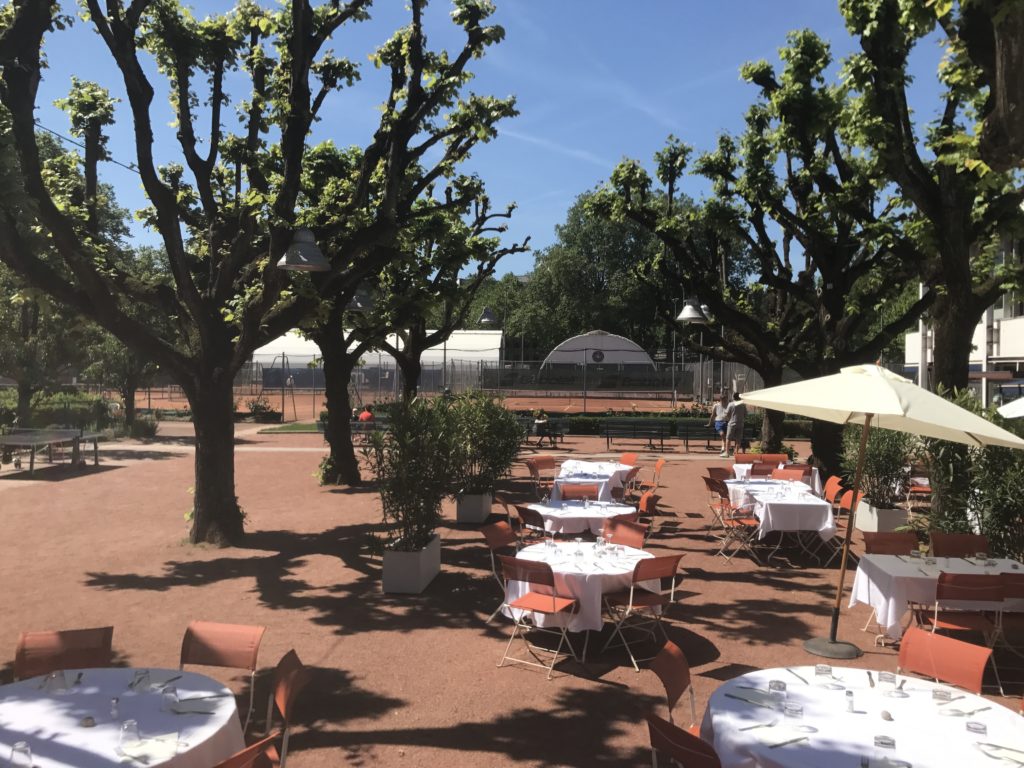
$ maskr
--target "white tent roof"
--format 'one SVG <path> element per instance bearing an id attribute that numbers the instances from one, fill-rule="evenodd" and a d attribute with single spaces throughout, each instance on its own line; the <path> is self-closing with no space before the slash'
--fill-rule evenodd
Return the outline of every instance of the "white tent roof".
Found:
<path id="1" fill-rule="evenodd" d="M 542 367 L 552 364 L 580 364 L 585 361 L 591 365 L 597 364 L 610 365 L 624 364 L 643 365 L 655 368 L 654 363 L 648 354 L 639 345 L 625 337 L 598 330 L 567 339 L 555 347 L 543 362 Z"/>
<path id="2" fill-rule="evenodd" d="M 502 330 L 471 330 L 454 332 L 447 342 L 426 350 L 420 361 L 426 364 L 441 363 L 445 358 L 449 361 L 476 361 L 499 362 L 502 342 Z M 303 337 L 296 331 L 291 331 L 256 350 L 252 358 L 268 365 L 273 358 L 287 355 L 290 364 L 320 356 L 320 350 L 314 342 Z M 364 354 L 363 361 L 371 365 L 377 362 L 378 355 L 375 350 Z M 387 353 L 382 353 L 383 365 L 394 366 L 393 361 Z M 400 349 L 402 345 L 400 340 L 393 334 L 388 341 Z"/>

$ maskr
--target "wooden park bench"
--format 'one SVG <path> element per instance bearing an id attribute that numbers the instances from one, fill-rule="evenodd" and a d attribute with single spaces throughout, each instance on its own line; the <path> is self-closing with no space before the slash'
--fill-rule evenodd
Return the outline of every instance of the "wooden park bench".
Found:
<path id="1" fill-rule="evenodd" d="M 645 440 L 650 447 L 654 448 L 654 441 L 658 440 L 660 444 L 660 450 L 664 451 L 664 440 L 669 432 L 669 426 L 666 420 L 650 419 L 608 419 L 603 424 L 603 433 L 606 439 L 606 447 L 610 450 L 614 440 Z"/>

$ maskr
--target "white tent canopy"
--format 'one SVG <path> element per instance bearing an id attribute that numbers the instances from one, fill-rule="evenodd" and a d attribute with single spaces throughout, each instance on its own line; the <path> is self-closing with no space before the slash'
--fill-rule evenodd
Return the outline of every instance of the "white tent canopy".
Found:
<path id="1" fill-rule="evenodd" d="M 495 365 L 499 364 L 502 341 L 502 330 L 470 330 L 466 331 L 455 331 L 447 341 L 425 351 L 421 359 L 422 364 L 441 364 L 445 359 L 449 362 L 487 362 Z M 256 350 L 253 356 L 254 361 L 270 365 L 274 359 L 285 355 L 290 365 L 304 365 L 315 357 L 320 358 L 320 350 L 314 342 L 303 337 L 296 331 L 291 331 Z M 378 359 L 378 350 L 371 350 L 363 355 L 362 362 L 369 365 L 379 364 L 388 367 L 395 367 L 394 361 L 388 353 L 382 351 Z M 403 346 L 400 338 L 392 334 L 388 341 L 399 349 Z"/>
<path id="2" fill-rule="evenodd" d="M 570 338 L 560 343 L 551 351 L 542 364 L 542 368 L 554 364 L 582 364 L 585 360 L 588 365 L 638 365 L 655 368 L 652 359 L 639 345 L 625 337 L 598 330 L 594 330 L 584 334 Z"/>

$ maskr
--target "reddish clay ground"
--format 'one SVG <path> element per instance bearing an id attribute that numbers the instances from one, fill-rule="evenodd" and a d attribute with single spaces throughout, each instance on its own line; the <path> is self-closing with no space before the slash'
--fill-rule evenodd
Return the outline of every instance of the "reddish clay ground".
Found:
<path id="1" fill-rule="evenodd" d="M 626 413 L 635 412 L 668 412 L 672 410 L 671 401 L 667 398 L 662 399 L 646 398 L 623 398 L 603 396 L 588 396 L 585 401 L 580 394 L 563 397 L 524 396 L 507 397 L 504 402 L 509 409 L 520 411 L 531 411 L 543 408 L 550 414 L 576 414 L 580 413 L 601 414 L 611 411 Z M 325 406 L 322 392 L 314 393 L 310 390 L 296 390 L 294 394 L 287 390 L 283 402 L 284 421 L 313 421 L 319 418 L 320 409 Z M 151 407 L 172 410 L 186 409 L 189 402 L 180 394 L 172 394 L 166 389 L 154 390 L 149 394 L 142 390 L 135 399 L 139 408 Z M 282 407 L 281 391 L 268 389 L 262 393 L 272 408 L 280 411 Z M 247 388 L 236 394 L 240 410 L 245 411 L 246 401 L 256 396 Z M 682 409 L 690 404 L 681 400 L 677 405 Z M 698 408 L 700 414 L 705 415 L 708 409 Z"/>
<path id="2" fill-rule="evenodd" d="M 508 622 L 483 623 L 499 599 L 479 533 L 471 527 L 443 526 L 443 571 L 422 596 L 388 596 L 380 592 L 380 560 L 367 556 L 362 542 L 379 520 L 378 499 L 372 491 L 317 487 L 312 476 L 324 448 L 318 435 L 238 435 L 237 488 L 248 517 L 245 544 L 230 549 L 195 548 L 184 543 L 192 473 L 187 424 L 167 424 L 151 443 L 104 445 L 100 468 L 74 474 L 64 467 L 45 468 L 33 479 L 6 471 L 0 475 L 0 506 L 4 522 L 1 657 L 8 680 L 18 630 L 114 624 L 118 662 L 139 666 L 176 667 L 182 630 L 192 618 L 268 625 L 259 660 L 267 670 L 291 647 L 316 673 L 298 711 L 289 764 L 295 768 L 354 766 L 642 766 L 650 763 L 643 713 L 662 704 L 659 684 L 651 672 L 635 673 L 620 654 L 596 655 L 586 666 L 565 662 L 552 682 L 532 668 L 495 668 L 510 628 Z M 691 660 L 700 709 L 719 682 L 755 668 L 814 662 L 801 648 L 805 638 L 826 633 L 836 572 L 798 563 L 762 568 L 741 557 L 725 564 L 704 532 L 705 494 L 698 478 L 718 457 L 673 453 L 664 474 L 663 509 L 682 531 L 654 539 L 652 550 L 684 552 L 682 590 L 668 632 Z M 858 666 L 894 669 L 895 652 L 871 647 L 871 636 L 860 631 L 868 612 L 862 607 L 843 612 L 840 635 L 866 649 Z M 569 438 L 560 453 L 578 456 L 605 450 L 596 438 Z M 521 465 L 505 489 L 525 499 L 530 491 Z M 258 699 L 265 702 L 267 679 L 258 680 Z"/>

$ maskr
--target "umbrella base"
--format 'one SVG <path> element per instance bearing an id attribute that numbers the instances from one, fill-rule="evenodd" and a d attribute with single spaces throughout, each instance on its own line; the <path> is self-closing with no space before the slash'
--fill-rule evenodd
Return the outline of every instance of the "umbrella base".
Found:
<path id="1" fill-rule="evenodd" d="M 820 637 L 810 639 L 804 643 L 804 650 L 814 655 L 834 659 L 852 659 L 860 657 L 864 653 L 855 645 L 848 642 L 834 641 L 827 637 Z"/>

